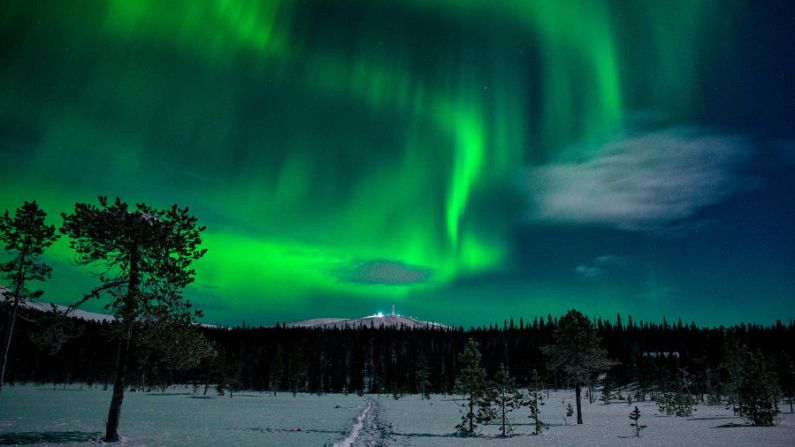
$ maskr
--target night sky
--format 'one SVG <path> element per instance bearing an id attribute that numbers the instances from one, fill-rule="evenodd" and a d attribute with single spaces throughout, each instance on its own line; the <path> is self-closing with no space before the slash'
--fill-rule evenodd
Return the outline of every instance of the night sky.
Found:
<path id="1" fill-rule="evenodd" d="M 0 209 L 16 208 L 25 200 L 38 200 L 59 226 L 59 213 L 101 194 L 163 207 L 175 202 L 189 207 L 205 226 L 207 256 L 197 263 L 197 281 L 185 292 L 206 314 L 206 322 L 261 324 L 325 316 L 357 317 L 396 307 L 400 314 L 467 326 L 576 309 L 613 319 L 617 312 L 643 320 L 682 319 L 708 325 L 789 320 L 795 311 L 795 1 L 364 0 L 360 1 L 4 0 L 0 6 Z M 61 240 L 46 257 L 56 268 L 43 300 L 70 304 L 98 282 L 86 269 L 71 265 L 67 240 Z"/>

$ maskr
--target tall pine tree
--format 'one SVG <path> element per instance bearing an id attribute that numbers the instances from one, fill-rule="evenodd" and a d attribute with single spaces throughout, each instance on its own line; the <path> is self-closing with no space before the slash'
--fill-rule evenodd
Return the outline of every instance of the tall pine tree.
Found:
<path id="1" fill-rule="evenodd" d="M 433 386 L 430 380 L 430 369 L 428 360 L 423 354 L 418 359 L 416 368 L 414 371 L 414 384 L 415 388 L 423 400 L 431 398 L 432 386 Z"/>
<path id="2" fill-rule="evenodd" d="M 268 369 L 268 385 L 274 396 L 276 396 L 281 385 L 284 369 L 281 346 L 276 346 L 275 351 L 270 362 Z"/>
<path id="3" fill-rule="evenodd" d="M 46 225 L 46 213 L 34 202 L 25 202 L 17 209 L 12 217 L 7 209 L 0 219 L 0 239 L 6 251 L 15 255 L 13 260 L 0 264 L 0 273 L 4 282 L 9 286 L 8 291 L 0 298 L 7 315 L 2 345 L 0 349 L 0 392 L 4 381 L 6 366 L 19 307 L 26 300 L 40 298 L 44 291 L 27 289 L 30 281 L 44 281 L 50 277 L 52 267 L 37 260 L 59 237 L 55 232 L 55 227 Z"/>
<path id="4" fill-rule="evenodd" d="M 187 326 L 202 313 L 191 309 L 192 305 L 182 295 L 183 289 L 194 280 L 195 271 L 190 266 L 207 252 L 199 248 L 204 227 L 198 225 L 197 219 L 189 214 L 189 210 L 175 205 L 164 211 L 139 203 L 133 208 L 119 199 L 110 205 L 106 197 L 99 197 L 99 206 L 86 203 L 77 203 L 72 214 L 63 214 L 64 222 L 61 232 L 70 237 L 70 246 L 76 253 L 77 265 L 100 265 L 105 273 L 99 277 L 101 284 L 84 297 L 75 307 L 92 298 L 110 298 L 106 308 L 112 311 L 116 318 L 117 347 L 113 391 L 106 425 L 105 442 L 117 442 L 120 438 L 118 430 L 126 378 L 130 344 L 136 325 L 142 321 L 170 320 Z"/>
<path id="5" fill-rule="evenodd" d="M 582 425 L 581 395 L 582 385 L 589 383 L 594 374 L 606 370 L 618 363 L 607 359 L 607 351 L 600 346 L 601 340 L 595 331 L 590 321 L 583 314 L 576 310 L 570 310 L 559 321 L 554 333 L 554 345 L 542 347 L 542 352 L 550 357 L 548 364 L 549 369 L 562 371 L 575 387 L 577 418 L 577 423 Z"/>

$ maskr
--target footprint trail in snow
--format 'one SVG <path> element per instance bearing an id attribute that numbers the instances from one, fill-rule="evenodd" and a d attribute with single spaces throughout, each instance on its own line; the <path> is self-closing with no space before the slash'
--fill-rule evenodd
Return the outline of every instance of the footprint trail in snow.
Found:
<path id="1" fill-rule="evenodd" d="M 346 438 L 335 443 L 333 447 L 368 447 L 387 446 L 387 441 L 386 428 L 383 421 L 383 408 L 379 401 L 372 398 L 368 398 L 367 404 L 360 415 L 357 418 Z"/>

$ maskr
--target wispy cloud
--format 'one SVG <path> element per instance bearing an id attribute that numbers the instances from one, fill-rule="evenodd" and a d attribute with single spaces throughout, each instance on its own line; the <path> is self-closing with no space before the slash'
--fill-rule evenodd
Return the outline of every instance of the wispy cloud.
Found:
<path id="1" fill-rule="evenodd" d="M 600 277 L 604 275 L 604 270 L 600 268 L 591 265 L 583 264 L 578 266 L 574 269 L 578 277 L 579 278 L 588 280 L 595 279 Z"/>
<path id="2" fill-rule="evenodd" d="M 750 142 L 744 137 L 714 133 L 696 127 L 679 127 L 626 136 L 600 148 L 596 157 L 582 162 L 556 163 L 529 168 L 524 179 L 524 187 L 529 199 L 528 217 L 535 221 L 598 225 L 630 230 L 659 230 L 690 217 L 703 207 L 721 202 L 733 194 L 752 185 L 753 181 L 740 173 L 740 167 L 750 156 Z"/>
<path id="3" fill-rule="evenodd" d="M 355 283 L 379 285 L 407 285 L 421 283 L 426 281 L 430 277 L 431 271 L 425 268 L 404 264 L 396 261 L 384 260 L 373 260 L 357 264 L 342 272 L 342 279 L 349 282 Z"/>
<path id="4" fill-rule="evenodd" d="M 624 268 L 627 264 L 628 257 L 624 256 L 608 255 L 603 255 L 595 258 L 588 262 L 576 266 L 574 270 L 579 279 L 588 280 L 592 280 L 600 278 L 606 275 L 611 271 L 618 269 Z"/>

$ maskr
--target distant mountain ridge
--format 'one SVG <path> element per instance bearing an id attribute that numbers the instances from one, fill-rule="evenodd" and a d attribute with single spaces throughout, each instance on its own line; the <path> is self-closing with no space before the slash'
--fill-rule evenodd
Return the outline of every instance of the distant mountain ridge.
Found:
<path id="1" fill-rule="evenodd" d="M 115 321 L 115 317 L 111 315 L 86 311 L 79 309 L 73 309 L 70 313 L 71 317 L 88 321 L 103 322 Z M 23 308 L 34 309 L 39 311 L 46 312 L 51 310 L 51 304 L 34 300 L 25 300 L 20 307 Z M 0 286 L 0 301 L 5 300 L 6 296 L 9 292 L 7 288 Z M 58 311 L 63 312 L 68 311 L 68 306 L 60 305 L 54 305 Z"/>
<path id="2" fill-rule="evenodd" d="M 102 323 L 115 321 L 116 317 L 109 314 L 88 311 L 77 308 L 69 309 L 69 306 L 38 301 L 36 300 L 27 300 L 19 306 L 23 309 L 30 309 L 42 312 L 47 312 L 52 310 L 52 306 L 55 306 L 56 310 L 63 313 L 68 312 L 68 317 L 88 321 Z M 5 296 L 9 291 L 0 285 L 0 302 L 6 298 Z M 218 326 L 211 324 L 199 323 L 200 326 L 211 328 Z"/>
<path id="3" fill-rule="evenodd" d="M 428 329 L 447 329 L 449 326 L 434 322 L 423 321 L 412 317 L 395 314 L 382 314 L 377 314 L 355 319 L 335 318 L 319 318 L 304 320 L 286 324 L 286 327 L 293 328 L 321 328 L 328 329 L 337 328 L 339 329 L 350 328 L 354 329 L 363 327 L 384 328 Z"/>
<path id="4" fill-rule="evenodd" d="M 379 313 L 374 315 L 354 319 L 338 318 L 317 318 L 298 321 L 285 324 L 289 328 L 323 328 L 328 329 L 337 328 L 341 329 L 348 328 L 354 329 L 363 327 L 384 328 L 429 329 L 448 329 L 450 326 L 434 322 L 424 321 L 413 317 L 396 314 L 385 314 Z M 80 309 L 72 309 L 69 315 L 74 318 L 97 322 L 112 322 L 116 318 L 112 315 L 87 311 Z M 44 312 L 51 310 L 51 304 L 32 300 L 22 304 L 23 308 L 33 309 Z M 66 312 L 69 306 L 55 305 L 60 312 Z M 0 286 L 0 301 L 7 292 L 6 288 Z M 224 327 L 211 324 L 199 323 L 204 327 Z"/>

